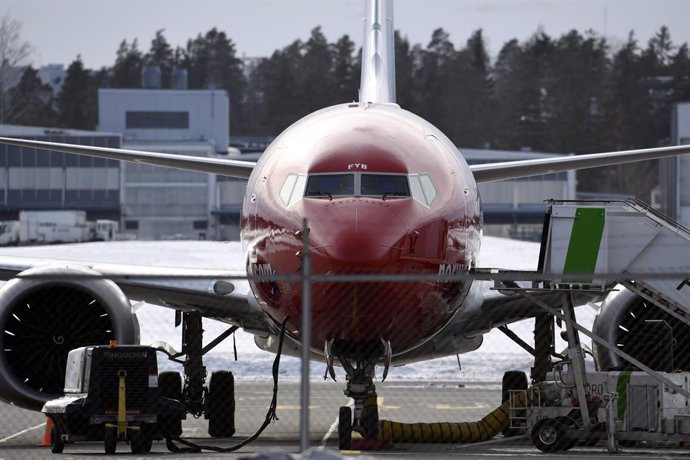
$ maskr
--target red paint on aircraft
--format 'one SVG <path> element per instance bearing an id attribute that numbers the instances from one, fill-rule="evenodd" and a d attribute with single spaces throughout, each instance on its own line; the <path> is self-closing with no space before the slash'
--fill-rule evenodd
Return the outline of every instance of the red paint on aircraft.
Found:
<path id="1" fill-rule="evenodd" d="M 301 273 L 303 245 L 302 232 L 303 219 L 307 218 L 313 274 L 451 274 L 474 267 L 477 259 L 482 222 L 477 187 L 466 162 L 448 139 L 428 122 L 394 105 L 349 104 L 331 107 L 307 116 L 289 128 L 267 148 L 249 181 L 242 214 L 242 237 L 249 273 L 253 275 L 288 275 Z M 318 349 L 331 338 L 353 345 L 389 340 L 395 355 L 421 344 L 440 330 L 462 305 L 471 284 L 434 281 L 409 282 L 362 282 L 314 283 L 312 289 L 313 346 Z M 311 174 L 372 174 L 425 175 L 433 184 L 436 195 L 427 196 L 429 203 L 410 197 L 357 194 L 306 196 L 295 187 L 300 196 L 289 198 L 285 185 L 289 175 L 303 175 L 303 184 Z M 278 323 L 290 314 L 288 328 L 297 340 L 300 334 L 301 292 L 300 283 L 276 282 L 252 283 L 261 307 Z"/>

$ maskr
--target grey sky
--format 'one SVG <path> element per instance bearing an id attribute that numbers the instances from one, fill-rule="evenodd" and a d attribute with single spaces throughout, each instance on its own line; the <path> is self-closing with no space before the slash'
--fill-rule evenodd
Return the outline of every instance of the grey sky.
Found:
<path id="1" fill-rule="evenodd" d="M 364 0 L 54 0 L 3 0 L 0 4 L 0 14 L 8 13 L 23 24 L 22 37 L 34 46 L 33 64 L 70 63 L 79 53 L 87 67 L 96 68 L 114 63 L 116 49 L 122 39 L 138 38 L 140 50 L 147 51 L 156 30 L 163 29 L 168 40 L 173 46 L 184 45 L 188 39 L 215 26 L 226 31 L 236 44 L 239 55 L 265 56 L 297 39 L 306 39 L 313 27 L 320 25 L 330 42 L 347 33 L 359 46 L 362 34 L 361 21 Z M 524 41 L 541 26 L 548 33 L 556 36 L 573 28 L 582 31 L 592 29 L 607 36 L 615 46 L 625 40 L 629 31 L 633 28 L 642 47 L 661 25 L 669 26 L 674 43 L 690 42 L 690 0 L 397 0 L 395 4 L 395 26 L 414 43 L 427 44 L 433 30 L 440 26 L 447 30 L 456 46 L 462 47 L 473 30 L 483 28 L 491 55 L 495 56 L 506 41 L 514 37 Z"/>

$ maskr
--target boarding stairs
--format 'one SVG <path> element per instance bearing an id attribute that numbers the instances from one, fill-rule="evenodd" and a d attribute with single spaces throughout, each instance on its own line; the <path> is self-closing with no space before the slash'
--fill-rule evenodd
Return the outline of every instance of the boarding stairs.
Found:
<path id="1" fill-rule="evenodd" d="M 621 201 L 550 201 L 545 222 L 539 270 L 545 277 L 544 285 L 552 288 L 565 285 L 595 290 L 608 291 L 621 284 L 683 322 L 690 325 L 690 230 L 635 198 Z"/>
<path id="2" fill-rule="evenodd" d="M 664 385 L 665 391 L 680 395 L 690 402 L 690 390 L 684 385 L 679 385 L 666 374 L 657 372 L 600 337 L 575 322 L 574 292 L 591 291 L 608 292 L 624 286 L 690 326 L 690 230 L 637 199 L 617 201 L 549 201 L 543 231 L 538 270 L 530 278 L 528 273 L 503 273 L 492 271 L 497 289 L 507 289 L 532 300 L 544 310 L 565 323 L 568 345 L 568 351 L 576 395 L 583 395 L 589 400 L 587 375 L 584 365 L 584 356 L 579 339 L 580 332 L 622 357 Z M 563 307 L 559 311 L 531 296 L 530 292 L 545 290 L 564 291 Z M 615 432 L 617 424 L 612 412 L 613 405 L 609 404 L 607 423 L 609 452 L 616 452 Z M 586 434 L 592 429 L 588 404 L 580 404 L 582 428 Z M 530 287 L 516 283 L 519 279 L 532 281 Z M 656 433 L 657 437 L 665 439 L 662 433 Z M 656 439 L 651 432 L 651 439 Z"/>

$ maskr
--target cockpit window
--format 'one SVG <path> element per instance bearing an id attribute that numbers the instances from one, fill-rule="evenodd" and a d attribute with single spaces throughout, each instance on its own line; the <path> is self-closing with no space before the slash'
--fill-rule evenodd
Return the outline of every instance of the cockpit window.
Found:
<path id="1" fill-rule="evenodd" d="M 426 206 L 430 207 L 437 195 L 436 189 L 429 175 L 425 174 L 417 175 L 419 174 L 411 174 L 409 177 L 412 196 L 415 200 Z"/>
<path id="2" fill-rule="evenodd" d="M 345 195 L 350 196 L 354 195 L 354 174 L 319 174 L 308 177 L 306 192 L 305 196 L 310 197 L 327 196 L 325 197 L 341 196 Z"/>
<path id="3" fill-rule="evenodd" d="M 386 196 L 399 196 L 410 197 L 410 190 L 407 175 L 387 174 L 361 174 L 361 195 Z"/>
<path id="4" fill-rule="evenodd" d="M 281 188 L 279 195 L 281 200 L 285 206 L 289 206 L 301 199 L 303 195 L 306 181 L 306 175 L 289 174 Z"/>

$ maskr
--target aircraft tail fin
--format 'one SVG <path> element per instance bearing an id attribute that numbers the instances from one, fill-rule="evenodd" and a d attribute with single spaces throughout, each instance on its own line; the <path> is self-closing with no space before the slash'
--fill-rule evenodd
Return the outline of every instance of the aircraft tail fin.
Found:
<path id="1" fill-rule="evenodd" d="M 362 61 L 360 91 L 360 103 L 396 103 L 394 34 L 393 11 L 393 0 L 366 0 L 366 9 L 364 23 L 364 37 L 362 51 Z"/>

